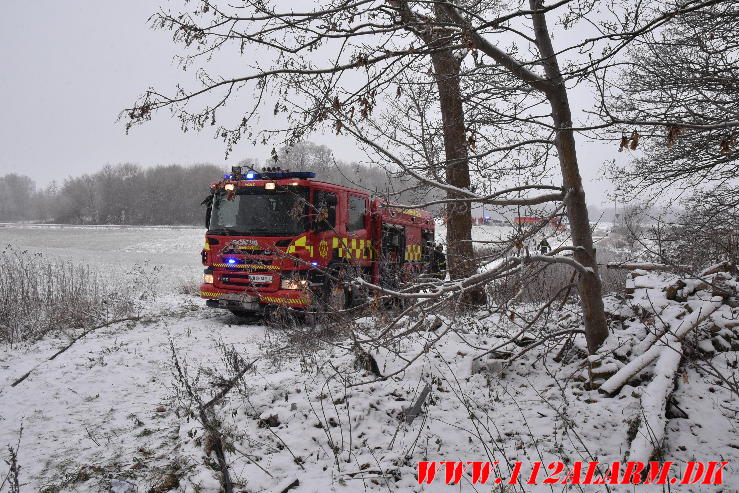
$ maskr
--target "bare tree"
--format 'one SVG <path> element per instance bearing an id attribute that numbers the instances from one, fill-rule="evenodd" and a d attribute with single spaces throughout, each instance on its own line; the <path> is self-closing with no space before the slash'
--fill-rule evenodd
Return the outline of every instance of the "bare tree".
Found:
<path id="1" fill-rule="evenodd" d="M 601 113 L 606 123 L 619 123 L 623 132 L 621 149 L 637 150 L 631 162 L 611 169 L 613 177 L 620 185 L 620 192 L 629 197 L 647 192 L 658 195 L 668 189 L 673 199 L 679 192 L 691 192 L 699 185 L 705 193 L 718 194 L 713 204 L 731 209 L 739 206 L 739 190 L 736 183 L 737 142 L 739 122 L 739 68 L 736 63 L 739 47 L 736 37 L 739 26 L 739 3 L 731 0 L 708 2 L 684 2 L 675 9 L 681 13 L 672 17 L 657 31 L 646 34 L 633 42 L 617 76 L 600 79 L 603 98 Z"/>
<path id="2" fill-rule="evenodd" d="M 126 112 L 129 126 L 151 119 L 154 111 L 171 108 L 186 130 L 215 126 L 228 151 L 244 137 L 255 143 L 276 139 L 287 144 L 298 142 L 311 132 L 329 125 L 338 133 L 353 136 L 376 161 L 397 166 L 412 177 L 447 194 L 452 275 L 456 279 L 474 281 L 455 284 L 468 295 L 481 286 L 471 258 L 470 204 L 515 205 L 555 204 L 548 212 L 558 214 L 557 202 L 564 200 L 574 247 L 556 253 L 572 253 L 573 259 L 558 254 L 532 261 L 570 264 L 576 269 L 589 349 L 594 352 L 607 335 L 598 272 L 577 153 L 576 134 L 595 128 L 574 120 L 567 85 L 583 84 L 590 76 L 607 77 L 611 66 L 631 43 L 665 25 L 672 17 L 700 9 L 716 0 L 677 2 L 651 6 L 636 16 L 630 2 L 580 3 L 563 0 L 546 6 L 539 0 L 510 4 L 493 1 L 325 0 L 304 11 L 286 9 L 280 2 L 246 1 L 237 8 L 203 0 L 173 12 L 163 10 L 153 17 L 154 26 L 172 30 L 175 39 L 191 49 L 181 60 L 185 67 L 197 65 L 200 87 L 190 90 L 180 87 L 170 95 L 151 88 Z M 208 70 L 207 58 L 235 47 L 254 55 L 246 75 L 219 75 Z M 404 124 L 402 111 L 414 102 L 402 95 L 424 93 L 441 107 L 441 132 L 436 132 L 423 117 L 428 107 L 416 107 L 414 124 Z M 583 28 L 589 33 L 555 50 L 548 21 L 555 17 L 564 28 Z M 253 104 L 230 122 L 224 115 L 227 104 L 246 90 Z M 529 178 L 511 185 L 503 170 L 530 170 Z M 271 108 L 280 122 L 269 128 L 258 120 L 265 107 Z M 417 138 L 401 142 L 397 130 L 417 130 Z M 561 185 L 551 184 L 550 164 L 556 163 Z M 620 122 L 613 120 L 594 126 L 605 129 Z M 386 125 L 395 111 L 397 126 Z M 435 89 L 422 75 L 431 75 Z"/>

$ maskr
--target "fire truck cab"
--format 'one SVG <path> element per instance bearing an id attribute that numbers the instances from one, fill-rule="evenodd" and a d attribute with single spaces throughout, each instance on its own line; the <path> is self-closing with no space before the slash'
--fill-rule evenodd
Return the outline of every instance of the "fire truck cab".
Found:
<path id="1" fill-rule="evenodd" d="M 258 313 L 271 305 L 305 309 L 318 302 L 329 303 L 332 308 L 346 308 L 359 299 L 358 291 L 348 280 L 359 276 L 381 286 L 397 287 L 428 269 L 434 240 L 434 220 L 429 212 L 417 209 L 403 209 L 370 196 L 364 191 L 312 180 L 316 174 L 309 172 L 292 172 L 271 167 L 259 172 L 234 167 L 221 181 L 211 184 L 210 194 L 203 203 L 207 207 L 205 244 L 201 254 L 205 268 L 200 291 L 208 306 L 228 309 L 238 315 Z"/>

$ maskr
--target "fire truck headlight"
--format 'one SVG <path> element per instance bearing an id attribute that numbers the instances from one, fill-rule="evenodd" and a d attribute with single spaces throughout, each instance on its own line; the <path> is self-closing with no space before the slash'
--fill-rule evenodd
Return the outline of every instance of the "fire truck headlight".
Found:
<path id="1" fill-rule="evenodd" d="M 226 184 L 224 187 L 225 190 L 228 191 L 233 191 L 235 188 L 234 184 Z"/>
<path id="2" fill-rule="evenodd" d="M 283 279 L 281 282 L 281 289 L 285 289 L 294 290 L 306 288 L 309 284 L 307 280 L 291 279 Z"/>
<path id="3" fill-rule="evenodd" d="M 203 283 L 206 284 L 211 284 L 214 282 L 214 278 L 213 274 L 203 274 Z"/>
<path id="4" fill-rule="evenodd" d="M 273 182 L 269 182 L 265 184 L 265 190 L 274 190 L 275 188 L 275 183 Z"/>

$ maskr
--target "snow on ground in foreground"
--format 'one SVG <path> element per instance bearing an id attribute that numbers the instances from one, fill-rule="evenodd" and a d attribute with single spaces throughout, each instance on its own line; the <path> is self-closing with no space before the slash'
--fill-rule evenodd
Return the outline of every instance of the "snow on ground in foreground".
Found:
<path id="1" fill-rule="evenodd" d="M 196 388 L 207 398 L 219 391 L 217 374 L 224 368 L 217 344 L 233 345 L 245 360 L 257 359 L 255 368 L 216 410 L 231 449 L 227 454 L 237 491 L 265 492 L 283 480 L 300 479 L 296 492 L 351 491 L 453 491 L 439 480 L 429 486 L 416 486 L 416 463 L 420 460 L 566 461 L 585 460 L 616 461 L 625 457 L 629 424 L 639 412 L 639 396 L 644 387 L 627 387 L 612 399 L 584 388 L 586 373 L 579 357 L 561 365 L 533 350 L 499 377 L 488 373 L 471 374 L 472 346 L 491 347 L 509 330 L 506 317 L 452 322 L 460 335 L 450 334 L 399 377 L 365 386 L 345 388 L 334 369 L 356 382 L 374 378 L 356 367 L 353 355 L 329 348 L 300 357 L 288 350 L 267 358 L 263 349 L 286 346 L 285 332 L 259 326 L 233 325 L 234 317 L 201 308 L 197 299 L 174 295 L 162 299 L 158 308 L 180 311 L 147 324 L 123 324 L 93 332 L 53 361 L 44 360 L 65 342 L 52 338 L 0 355 L 0 444 L 15 443 L 21 422 L 24 428 L 19 455 L 27 491 L 106 491 L 113 480 L 119 485 L 135 484 L 139 491 L 148 491 L 174 470 L 179 474 L 179 491 L 220 491 L 213 452 L 207 457 L 204 429 L 176 398 L 169 343 L 173 341 L 182 362 L 194 378 L 198 367 L 216 369 L 216 374 L 201 373 Z M 669 420 L 667 460 L 739 460 L 739 439 L 733 422 L 724 416 L 728 396 L 719 388 L 706 394 L 703 377 L 688 366 L 686 385 L 680 384 L 676 397 L 690 418 Z M 436 334 L 422 331 L 416 340 L 401 344 L 397 356 L 386 351 L 375 352 L 381 372 L 388 375 Z M 426 382 L 433 387 L 424 413 L 408 426 L 400 419 L 402 410 L 412 403 Z M 728 492 L 739 489 L 739 475 L 733 465 L 727 472 Z M 35 372 L 13 389 L 7 384 L 37 364 Z M 461 491 L 490 491 L 490 487 L 474 488 L 466 481 Z M 563 315 L 556 325 L 568 326 L 572 317 Z M 367 317 L 359 322 L 369 328 L 377 321 Z M 525 491 L 553 491 L 541 485 Z M 598 486 L 583 487 L 583 491 L 603 491 Z M 263 425 L 273 415 L 272 427 Z M 504 464 L 499 473 L 510 472 Z"/>
<path id="2" fill-rule="evenodd" d="M 73 481 L 86 475 L 97 476 L 96 468 L 119 471 L 144 469 L 145 477 L 149 466 L 136 466 L 150 461 L 163 467 L 177 457 L 179 421 L 170 402 L 169 339 L 195 360 L 206 358 L 213 342 L 220 336 L 240 346 L 243 330 L 194 313 L 186 318 L 167 317 L 149 324 L 122 324 L 98 330 L 77 343 L 53 361 L 47 361 L 48 357 L 66 344 L 67 339 L 51 338 L 13 351 L 3 348 L 0 358 L 0 444 L 15 444 L 19 427 L 24 426 L 19 455 L 23 479 L 29 483 L 24 491 L 34 491 L 71 481 L 65 491 L 96 491 L 96 481 L 81 483 Z M 193 301 L 178 297 L 169 301 L 179 309 L 183 304 L 197 308 Z M 28 378 L 13 388 L 9 384 L 31 368 L 36 368 Z"/>

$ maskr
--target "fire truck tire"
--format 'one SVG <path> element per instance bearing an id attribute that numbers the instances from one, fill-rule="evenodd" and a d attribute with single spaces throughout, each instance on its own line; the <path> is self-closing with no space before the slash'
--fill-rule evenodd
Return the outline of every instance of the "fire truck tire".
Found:
<path id="1" fill-rule="evenodd" d="M 352 292 L 349 284 L 342 281 L 348 277 L 350 266 L 344 263 L 337 262 L 329 265 L 327 270 L 332 277 L 327 277 L 322 291 L 322 302 L 326 309 L 333 311 L 339 310 L 343 310 L 350 307 L 352 303 Z"/>
<path id="2" fill-rule="evenodd" d="M 229 311 L 235 316 L 243 321 L 249 323 L 253 323 L 257 321 L 260 317 L 258 313 L 253 311 L 240 310 L 236 309 L 230 309 Z"/>
<path id="3" fill-rule="evenodd" d="M 335 281 L 330 281 L 324 289 L 323 298 L 323 302 L 327 310 L 334 311 L 343 310 L 351 306 L 351 292 L 346 287 Z"/>

